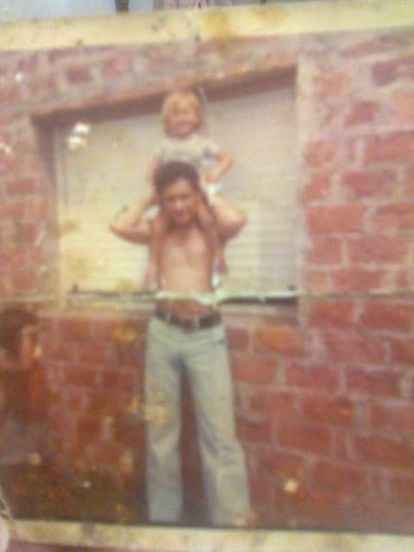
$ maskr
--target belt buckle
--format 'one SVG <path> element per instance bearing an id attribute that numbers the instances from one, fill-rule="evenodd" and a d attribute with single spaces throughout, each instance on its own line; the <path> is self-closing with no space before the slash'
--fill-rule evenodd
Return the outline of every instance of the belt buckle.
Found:
<path id="1" fill-rule="evenodd" d="M 194 323 L 194 330 L 199 330 L 201 326 L 201 316 L 199 315 L 197 315 L 193 317 Z"/>
<path id="2" fill-rule="evenodd" d="M 181 325 L 185 330 L 189 332 L 194 331 L 200 329 L 200 316 L 195 315 L 185 318 L 184 317 L 181 321 Z"/>

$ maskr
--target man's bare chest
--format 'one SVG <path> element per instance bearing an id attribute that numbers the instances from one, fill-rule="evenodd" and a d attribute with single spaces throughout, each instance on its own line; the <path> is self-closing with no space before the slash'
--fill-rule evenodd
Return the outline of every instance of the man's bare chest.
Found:
<path id="1" fill-rule="evenodd" d="M 178 264 L 190 265 L 195 268 L 197 266 L 203 266 L 211 257 L 211 250 L 204 236 L 199 232 L 192 232 L 187 235 L 181 236 L 170 236 L 165 240 L 162 253 L 162 257 L 163 263 L 175 265 Z"/>

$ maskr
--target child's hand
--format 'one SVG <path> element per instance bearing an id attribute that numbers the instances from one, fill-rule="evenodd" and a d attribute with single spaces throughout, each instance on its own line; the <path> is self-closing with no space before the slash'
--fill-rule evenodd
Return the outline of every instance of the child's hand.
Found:
<path id="1" fill-rule="evenodd" d="M 202 183 L 205 185 L 207 185 L 215 183 L 219 180 L 221 175 L 219 171 L 213 168 L 209 170 L 204 172 L 201 177 Z"/>
<path id="2" fill-rule="evenodd" d="M 158 195 L 154 186 L 151 186 L 151 189 L 148 197 L 148 201 L 151 206 L 158 204 Z"/>
<path id="3" fill-rule="evenodd" d="M 224 152 L 219 152 L 217 155 L 217 163 L 212 167 L 203 172 L 202 178 L 202 182 L 207 185 L 217 183 L 221 180 L 223 176 L 231 167 L 233 163 L 232 157 L 228 154 Z"/>

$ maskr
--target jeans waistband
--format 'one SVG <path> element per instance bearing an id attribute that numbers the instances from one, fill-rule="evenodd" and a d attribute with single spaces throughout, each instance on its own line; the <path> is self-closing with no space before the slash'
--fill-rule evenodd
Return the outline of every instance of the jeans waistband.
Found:
<path id="1" fill-rule="evenodd" d="M 188 331 L 194 331 L 213 327 L 221 323 L 221 314 L 217 311 L 197 315 L 187 316 L 180 316 L 175 313 L 161 309 L 156 309 L 154 313 L 155 317 L 167 323 Z"/>

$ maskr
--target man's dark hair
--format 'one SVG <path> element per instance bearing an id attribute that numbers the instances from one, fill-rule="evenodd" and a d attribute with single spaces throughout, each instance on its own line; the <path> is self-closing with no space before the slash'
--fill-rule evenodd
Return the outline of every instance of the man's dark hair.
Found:
<path id="1" fill-rule="evenodd" d="M 0 314 L 0 347 L 7 351 L 12 357 L 17 357 L 19 353 L 21 333 L 22 329 L 27 326 L 33 325 L 37 323 L 37 318 L 35 314 L 18 306 L 12 306 L 4 309 Z"/>
<path id="2" fill-rule="evenodd" d="M 161 166 L 156 172 L 154 178 L 154 184 L 157 192 L 160 194 L 170 185 L 181 179 L 185 179 L 195 189 L 199 190 L 200 186 L 199 181 L 199 176 L 197 171 L 193 165 L 189 163 L 178 161 L 172 161 Z"/>

